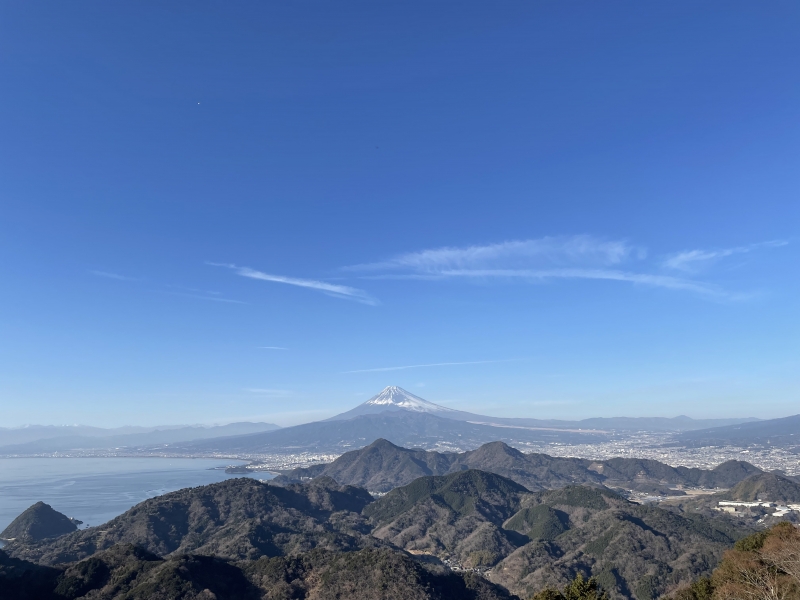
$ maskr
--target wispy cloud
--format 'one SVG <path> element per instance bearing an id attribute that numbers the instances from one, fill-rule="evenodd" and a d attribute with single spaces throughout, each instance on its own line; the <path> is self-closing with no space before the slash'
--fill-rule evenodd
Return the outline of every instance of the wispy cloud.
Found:
<path id="1" fill-rule="evenodd" d="M 378 300 L 363 290 L 344 285 L 334 284 L 322 281 L 289 277 L 265 273 L 248 267 L 241 267 L 233 264 L 215 263 L 210 262 L 206 264 L 232 269 L 238 275 L 252 279 L 301 287 L 320 291 L 330 296 L 359 302 L 364 304 L 373 305 L 379 304 Z"/>
<path id="2" fill-rule="evenodd" d="M 242 301 L 223 297 L 219 291 L 210 291 L 178 285 L 169 284 L 165 284 L 162 289 L 154 289 L 149 291 L 157 293 L 211 301 L 220 303 L 239 304 L 247 304 Z M 142 279 L 125 276 L 113 272 L 92 270 L 89 273 L 96 276 L 119 281 L 142 282 Z"/>
<path id="3" fill-rule="evenodd" d="M 94 270 L 90 270 L 89 273 L 96 276 L 121 281 L 139 281 L 139 279 L 131 277 L 121 275 L 117 273 L 105 271 Z"/>
<path id="4" fill-rule="evenodd" d="M 730 248 L 710 250 L 704 250 L 698 249 L 680 252 L 670 256 L 663 262 L 663 266 L 672 269 L 684 271 L 696 271 L 700 267 L 730 256 L 749 253 L 757 250 L 785 246 L 790 242 L 784 240 L 774 240 Z"/>
<path id="5" fill-rule="evenodd" d="M 426 280 L 463 279 L 488 281 L 505 279 L 532 282 L 542 282 L 555 279 L 580 279 L 617 281 L 653 287 L 686 291 L 717 299 L 740 299 L 743 295 L 730 293 L 710 283 L 686 278 L 647 272 L 646 250 L 625 240 L 608 240 L 586 235 L 542 238 L 477 246 L 436 248 L 405 254 L 379 262 L 349 266 L 346 270 L 359 273 L 363 279 L 417 279 Z"/>
<path id="6" fill-rule="evenodd" d="M 463 247 L 442 247 L 404 254 L 379 262 L 349 266 L 346 270 L 362 272 L 377 271 L 412 271 L 420 274 L 439 275 L 449 271 L 462 271 L 478 269 L 524 269 L 553 266 L 613 266 L 632 258 L 644 258 L 645 251 L 623 240 L 609 241 L 586 235 L 573 236 L 558 236 Z"/>
<path id="7" fill-rule="evenodd" d="M 293 393 L 289 390 L 276 389 L 258 388 L 245 388 L 244 391 L 251 393 L 272 396 L 285 396 Z"/>
<path id="8" fill-rule="evenodd" d="M 277 350 L 286 350 L 288 349 L 284 347 L 270 346 L 259 346 L 258 349 Z"/>
<path id="9" fill-rule="evenodd" d="M 342 372 L 344 374 L 360 373 L 379 372 L 394 371 L 410 369 L 445 366 L 470 365 L 481 364 L 498 363 L 515 361 L 521 359 L 507 359 L 503 360 L 487 360 L 477 361 L 455 362 L 448 362 L 410 365 L 387 367 L 354 370 Z"/>
<path id="10" fill-rule="evenodd" d="M 247 304 L 246 302 L 238 300 L 225 298 L 223 297 L 198 294 L 184 293 L 180 292 L 168 291 L 164 293 L 171 295 L 192 298 L 216 302 L 222 303 L 241 304 Z"/>
<path id="11" fill-rule="evenodd" d="M 473 270 L 455 270 L 442 272 L 442 276 L 477 278 L 513 278 L 534 281 L 544 281 L 550 279 L 584 279 L 618 281 L 677 290 L 689 291 L 710 297 L 730 297 L 731 294 L 711 284 L 682 278 L 660 275 L 608 269 L 595 269 L 564 268 L 560 269 L 530 270 L 517 269 Z"/>

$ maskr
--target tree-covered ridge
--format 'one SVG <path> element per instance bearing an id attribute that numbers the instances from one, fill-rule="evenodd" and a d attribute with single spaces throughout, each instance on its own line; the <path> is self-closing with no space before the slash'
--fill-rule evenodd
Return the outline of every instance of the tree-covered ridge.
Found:
<path id="1" fill-rule="evenodd" d="M 365 509 L 363 513 L 377 523 L 384 523 L 427 500 L 430 500 L 462 515 L 467 515 L 479 510 L 502 514 L 517 504 L 522 495 L 528 493 L 527 489 L 513 481 L 495 474 L 476 470 L 468 470 L 441 477 L 422 477 L 401 488 L 397 488 Z"/>
<path id="2" fill-rule="evenodd" d="M 607 489 L 583 486 L 571 486 L 535 493 L 525 493 L 510 480 L 478 471 L 467 471 L 443 477 L 424 477 L 393 491 L 365 508 L 364 512 L 375 526 L 374 535 L 411 552 L 429 554 L 465 568 L 481 568 L 487 577 L 524 598 L 544 588 L 562 588 L 579 573 L 592 577 L 614 598 L 634 597 L 649 600 L 710 570 L 722 554 L 743 532 L 724 519 L 713 520 L 696 515 L 681 515 L 650 505 L 635 504 Z"/>
<path id="3" fill-rule="evenodd" d="M 475 469 L 502 475 L 533 491 L 552 489 L 579 484 L 667 494 L 682 494 L 669 486 L 697 486 L 709 488 L 729 488 L 751 475 L 761 473 L 761 469 L 742 461 L 728 461 L 711 470 L 671 466 L 654 460 L 623 458 L 600 461 L 552 456 L 537 453 L 525 454 L 501 442 L 488 443 L 475 450 L 461 453 L 449 453 L 403 448 L 383 439 L 379 439 L 368 446 L 344 454 L 329 464 L 291 470 L 276 478 L 275 483 L 295 483 L 321 476 L 328 476 L 342 484 L 356 485 L 374 492 L 384 493 L 425 476 L 441 476 L 465 470 Z"/>
<path id="4" fill-rule="evenodd" d="M 522 499 L 528 492 L 524 487 L 498 475 L 475 470 L 470 470 L 441 477 L 422 477 L 406 486 L 394 490 L 365 509 L 364 513 L 375 527 L 372 535 L 410 551 L 433 555 L 457 565 L 470 568 L 490 566 L 529 540 L 514 531 L 503 529 L 502 524 L 518 510 Z"/>
<path id="5" fill-rule="evenodd" d="M 800 529 L 791 523 L 783 522 L 766 531 L 759 532 L 738 541 L 732 550 L 728 551 L 710 577 L 701 578 L 682 588 L 672 596 L 673 600 L 800 600 Z"/>
<path id="6" fill-rule="evenodd" d="M 625 598 L 650 599 L 711 571 L 722 554 L 743 532 L 728 519 L 672 512 L 650 505 L 638 505 L 603 487 L 569 486 L 533 493 L 511 479 L 478 470 L 463 470 L 444 476 L 422 477 L 375 500 L 364 489 L 340 485 L 325 476 L 304 484 L 277 486 L 243 478 L 171 493 L 145 501 L 106 524 L 41 542 L 12 542 L 6 549 L 9 556 L 39 563 L 9 563 L 0 579 L 17 582 L 43 580 L 55 573 L 46 566 L 71 562 L 71 566 L 57 568 L 60 588 L 74 595 L 85 580 L 114 570 L 108 561 L 128 547 L 120 561 L 136 565 L 137 586 L 169 585 L 188 594 L 210 589 L 219 598 L 228 597 L 205 581 L 205 573 L 214 573 L 218 582 L 244 578 L 261 589 L 249 570 L 252 563 L 281 559 L 293 565 L 311 555 L 329 557 L 383 551 L 395 552 L 432 573 L 449 566 L 458 569 L 476 569 L 488 580 L 524 598 L 547 588 L 562 590 L 578 575 L 599 585 L 611 599 Z M 314 568 L 287 581 L 291 586 L 302 586 L 307 597 L 325 597 L 326 590 L 314 591 L 320 569 Z M 69 570 L 78 563 L 84 571 Z"/>
<path id="7" fill-rule="evenodd" d="M 319 549 L 293 557 L 264 557 L 250 561 L 228 561 L 218 557 L 192 554 L 178 554 L 165 559 L 130 544 L 118 544 L 76 563 L 56 568 L 42 568 L 28 563 L 28 573 L 36 572 L 36 577 L 25 577 L 18 565 L 16 574 L 3 571 L 10 559 L 0 550 L 0 597 L 22 600 L 329 600 L 346 598 L 350 600 L 507 600 L 513 598 L 505 590 L 474 574 L 457 574 L 440 567 L 425 567 L 404 553 L 384 548 L 337 553 Z"/>
<path id="8" fill-rule="evenodd" d="M 215 484 L 181 490 L 147 500 L 103 525 L 75 532 L 59 538 L 30 544 L 10 543 L 6 550 L 16 556 L 45 564 L 53 564 L 81 560 L 119 543 L 133 544 L 161 556 L 177 553 L 211 554 L 230 559 L 254 558 L 304 552 L 319 547 L 335 550 L 352 550 L 378 545 L 379 541 L 369 535 L 369 528 L 360 512 L 373 499 L 365 490 L 349 486 L 340 486 L 329 479 L 321 479 L 307 485 L 273 486 L 248 478 L 237 478 Z"/>
<path id="9" fill-rule="evenodd" d="M 649 600 L 710 570 L 725 550 L 742 532 L 725 521 L 715 521 L 700 517 L 686 517 L 652 506 L 636 504 L 606 490 L 576 486 L 566 488 L 532 494 L 522 498 L 520 510 L 505 523 L 504 527 L 524 534 L 530 541 L 504 558 L 491 569 L 487 576 L 524 598 L 546 588 L 561 589 L 579 573 L 594 578 L 610 597 Z"/>
<path id="10" fill-rule="evenodd" d="M 41 501 L 36 503 L 24 511 L 7 527 L 0 534 L 0 539 L 15 539 L 26 542 L 32 542 L 60 536 L 78 530 L 75 522 L 61 513 L 55 510 L 49 505 Z"/>
<path id="11" fill-rule="evenodd" d="M 800 502 L 800 483 L 783 476 L 772 473 L 760 473 L 749 477 L 740 482 L 727 492 L 720 494 L 718 498 L 727 500 L 748 501 L 767 500 L 773 502 Z"/>

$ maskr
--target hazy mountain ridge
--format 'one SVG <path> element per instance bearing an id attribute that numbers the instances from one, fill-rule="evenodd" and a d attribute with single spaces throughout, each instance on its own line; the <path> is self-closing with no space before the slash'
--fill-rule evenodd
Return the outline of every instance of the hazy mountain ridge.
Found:
<path id="1" fill-rule="evenodd" d="M 174 445 L 169 446 L 170 451 L 191 454 L 222 452 L 228 454 L 249 455 L 261 453 L 320 452 L 343 452 L 368 445 L 376 438 L 384 438 L 403 446 L 428 448 L 450 446 L 458 449 L 475 448 L 487 442 L 498 440 L 509 441 L 584 443 L 603 441 L 608 437 L 601 433 L 546 430 L 532 430 L 477 424 L 416 411 L 384 411 L 377 414 L 364 414 L 345 420 L 323 421 L 288 427 L 271 432 Z"/>
<path id="2" fill-rule="evenodd" d="M 549 429 L 651 431 L 683 431 L 743 423 L 759 420 L 754 418 L 734 419 L 704 419 L 696 420 L 684 415 L 672 418 L 656 417 L 603 417 L 572 420 L 495 417 L 477 414 L 438 405 L 413 394 L 397 386 L 388 386 L 379 393 L 355 408 L 327 419 L 329 421 L 344 420 L 367 414 L 378 414 L 385 411 L 398 411 L 403 410 L 433 414 L 451 419 L 478 423 Z"/>
<path id="3" fill-rule="evenodd" d="M 287 427 L 277 431 L 187 443 L 171 444 L 168 450 L 172 452 L 199 455 L 216 452 L 242 456 L 257 454 L 304 452 L 341 452 L 365 446 L 374 439 L 385 438 L 400 446 L 460 450 L 474 449 L 486 443 L 498 440 L 513 444 L 538 443 L 597 443 L 609 440 L 614 431 L 677 431 L 745 421 L 749 419 L 694 420 L 684 416 L 669 418 L 601 418 L 576 421 L 546 420 L 523 418 L 502 418 L 476 414 L 437 405 L 396 386 L 390 386 L 357 407 L 326 420 Z"/>
<path id="4" fill-rule="evenodd" d="M 137 447 L 156 444 L 167 444 L 220 437 L 226 437 L 281 429 L 276 424 L 240 422 L 226 425 L 206 427 L 200 426 L 185 426 L 147 429 L 133 432 L 126 431 L 133 428 L 119 428 L 126 432 L 110 435 L 106 432 L 119 430 L 107 430 L 96 428 L 75 427 L 80 435 L 71 434 L 71 429 L 67 429 L 55 431 L 47 427 L 37 428 L 13 429 L 0 431 L 0 454 L 5 455 L 63 452 L 76 449 L 104 449 L 122 447 Z M 44 437 L 17 443 L 8 442 L 12 439 L 36 436 L 39 429 Z M 25 435 L 17 435 L 21 431 Z"/>
<path id="5" fill-rule="evenodd" d="M 378 438 L 385 438 L 405 447 L 449 448 L 455 451 L 474 449 L 488 442 L 498 440 L 510 443 L 595 443 L 607 441 L 614 432 L 650 431 L 655 432 L 682 432 L 733 423 L 754 425 L 753 419 L 713 419 L 695 420 L 685 416 L 670 418 L 592 418 L 574 421 L 485 416 L 437 405 L 396 386 L 389 386 L 359 406 L 325 420 L 283 428 L 267 423 L 237 423 L 216 427 L 127 428 L 112 436 L 97 428 L 57 428 L 39 427 L 0 430 L 0 455 L 31 455 L 78 450 L 95 451 L 121 448 L 145 454 L 166 451 L 193 456 L 221 453 L 244 456 L 281 453 L 314 452 L 335 453 L 361 447 Z"/>
<path id="6" fill-rule="evenodd" d="M 623 431 L 678 432 L 687 431 L 759 421 L 755 418 L 694 419 L 684 415 L 674 417 L 597 417 L 575 420 L 494 417 L 483 417 L 481 418 L 498 424 L 518 426 L 563 429 L 591 430 L 604 431 Z"/>
<path id="7" fill-rule="evenodd" d="M 141 433 L 145 433 L 159 428 L 153 427 L 128 426 L 108 429 L 98 427 L 78 425 L 40 425 L 32 424 L 18 427 L 0 427 L 0 447 L 15 444 L 22 444 L 34 441 L 62 437 L 103 437 Z M 172 429 L 166 426 L 162 429 Z"/>
<path id="8" fill-rule="evenodd" d="M 713 428 L 683 433 L 677 436 L 673 443 L 677 445 L 692 446 L 715 446 L 728 445 L 744 447 L 754 445 L 800 447 L 800 414 L 787 417 Z"/>

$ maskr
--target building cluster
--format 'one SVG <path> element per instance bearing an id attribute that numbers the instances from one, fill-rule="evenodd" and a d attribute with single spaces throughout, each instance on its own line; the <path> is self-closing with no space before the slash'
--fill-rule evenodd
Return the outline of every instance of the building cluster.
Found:
<path id="1" fill-rule="evenodd" d="M 758 500 L 760 501 L 719 501 L 716 510 L 734 514 L 742 509 L 758 508 L 759 507 L 766 509 L 774 509 L 770 516 L 778 517 L 782 517 L 793 511 L 800 512 L 800 504 L 779 504 L 774 502 Z"/>

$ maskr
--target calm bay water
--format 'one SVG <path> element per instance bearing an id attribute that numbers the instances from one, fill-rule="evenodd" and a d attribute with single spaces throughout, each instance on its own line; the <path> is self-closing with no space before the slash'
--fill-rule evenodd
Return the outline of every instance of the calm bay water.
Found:
<path id="1" fill-rule="evenodd" d="M 241 475 L 229 475 L 224 472 L 224 466 L 241 463 L 229 460 L 205 459 L 132 458 L 20 458 L 16 459 L 0 459 L 0 531 L 29 506 L 40 500 L 49 504 L 56 510 L 92 526 L 101 524 L 122 513 L 143 500 L 182 488 L 210 484 Z M 264 472 L 257 476 L 263 479 L 272 477 Z"/>

